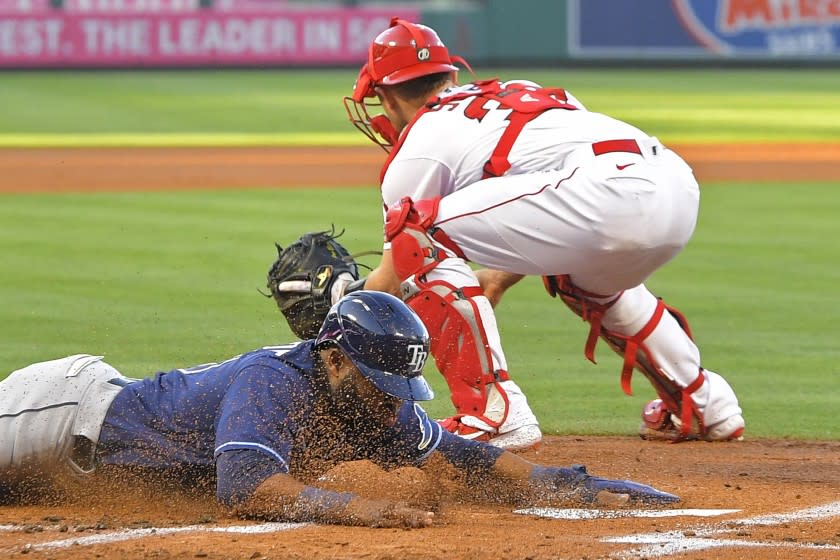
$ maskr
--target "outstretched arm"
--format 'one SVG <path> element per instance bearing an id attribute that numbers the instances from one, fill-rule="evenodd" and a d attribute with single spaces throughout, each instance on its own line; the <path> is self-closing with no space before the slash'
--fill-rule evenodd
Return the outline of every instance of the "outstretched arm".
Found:
<path id="1" fill-rule="evenodd" d="M 410 507 L 394 501 L 366 499 L 351 493 L 331 491 L 308 485 L 284 472 L 278 472 L 283 464 L 258 451 L 249 449 L 238 449 L 221 453 L 217 458 L 217 494 L 220 501 L 232 507 L 236 514 L 256 518 L 303 522 L 308 521 L 336 524 L 378 527 L 417 528 L 431 525 L 434 513 Z"/>
<path id="2" fill-rule="evenodd" d="M 255 449 L 234 449 L 220 453 L 216 458 L 216 495 L 221 502 L 232 508 L 235 514 L 250 517 L 288 521 L 312 521 L 342 525 L 358 525 L 372 527 L 389 527 L 416 528 L 431 525 L 434 513 L 413 508 L 400 503 L 387 500 L 371 500 L 346 492 L 337 492 L 307 485 L 284 471 L 285 462 Z"/>
<path id="3" fill-rule="evenodd" d="M 352 493 L 331 491 L 304 484 L 288 474 L 275 474 L 261 483 L 248 500 L 237 509 L 237 514 L 265 518 L 278 518 L 290 521 L 313 521 L 334 524 L 390 528 L 420 528 L 432 525 L 434 513 L 409 507 L 401 503 L 388 500 L 375 500 L 364 498 Z"/>
<path id="4" fill-rule="evenodd" d="M 500 501 L 520 500 L 559 501 L 574 501 L 607 505 L 616 505 L 630 501 L 654 504 L 667 504 L 679 501 L 679 497 L 633 481 L 608 479 L 590 475 L 582 465 L 567 467 L 541 466 L 526 460 L 520 456 L 480 442 L 468 441 L 445 432 L 436 451 L 448 461 L 467 474 L 468 480 L 483 485 L 490 481 L 500 482 L 508 491 L 498 493 Z"/>

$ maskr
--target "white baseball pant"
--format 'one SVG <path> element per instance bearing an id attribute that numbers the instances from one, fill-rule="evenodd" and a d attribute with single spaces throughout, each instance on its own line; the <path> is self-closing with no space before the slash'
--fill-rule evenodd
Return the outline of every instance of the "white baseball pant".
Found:
<path id="1" fill-rule="evenodd" d="M 543 276 L 569 275 L 575 286 L 609 300 L 622 291 L 626 292 L 604 316 L 603 326 L 623 334 L 634 335 L 650 317 L 650 308 L 657 300 L 642 283 L 684 248 L 694 231 L 699 207 L 699 187 L 689 166 L 675 153 L 663 147 L 655 138 L 637 141 L 641 154 L 619 151 L 596 155 L 591 144 L 585 144 L 569 156 L 561 170 L 485 179 L 442 198 L 433 226 L 441 229 L 469 260 L 486 267 L 513 273 Z M 649 342 L 669 377 L 683 387 L 690 385 L 700 369 L 700 352 L 671 316 L 666 314 Z M 708 427 L 740 412 L 733 390 L 721 376 L 707 370 L 707 381 L 692 397 Z M 445 280 L 457 286 L 476 284 L 475 277 L 466 261 L 450 257 L 429 273 L 429 280 Z M 488 328 L 488 338 L 495 360 L 505 362 L 496 330 Z M 495 325 L 491 311 L 481 310 L 485 325 Z"/>
<path id="2" fill-rule="evenodd" d="M 83 474 L 92 470 L 76 464 L 71 457 L 76 439 L 80 435 L 92 443 L 91 452 L 98 441 L 102 423 L 113 399 L 129 380 L 108 364 L 102 361 L 102 356 L 79 354 L 55 360 L 32 364 L 12 373 L 0 383 L 0 469 L 11 469 L 27 466 L 45 466 L 67 464 L 76 473 Z"/>

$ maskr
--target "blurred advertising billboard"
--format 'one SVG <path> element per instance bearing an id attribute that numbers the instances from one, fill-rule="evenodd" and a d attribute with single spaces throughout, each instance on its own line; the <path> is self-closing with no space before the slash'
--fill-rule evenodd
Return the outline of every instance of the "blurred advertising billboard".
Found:
<path id="1" fill-rule="evenodd" d="M 359 64 L 366 59 L 366 50 L 371 40 L 387 27 L 391 16 L 397 15 L 416 20 L 420 13 L 415 9 L 401 7 L 395 15 L 394 9 L 290 6 L 283 2 L 239 1 L 208 7 L 197 3 L 157 0 L 154 10 L 147 9 L 150 3 L 141 0 L 113 2 L 36 0 L 0 0 L 0 67 L 113 67 L 146 66 L 150 67 L 183 66 L 324 65 Z"/>
<path id="2" fill-rule="evenodd" d="M 572 58 L 689 58 L 800 59 L 804 60 L 840 58 L 840 0 L 569 0 L 568 11 L 569 52 Z"/>

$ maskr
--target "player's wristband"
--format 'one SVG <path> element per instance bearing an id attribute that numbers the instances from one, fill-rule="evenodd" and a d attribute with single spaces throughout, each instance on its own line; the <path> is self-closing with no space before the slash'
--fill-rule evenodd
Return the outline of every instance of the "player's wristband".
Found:
<path id="1" fill-rule="evenodd" d="M 367 279 L 365 276 L 359 279 L 354 281 L 347 285 L 344 291 L 344 295 L 357 291 L 362 290 L 364 286 Z"/>
<path id="2" fill-rule="evenodd" d="M 347 294 L 363 289 L 366 278 L 362 278 L 358 280 L 352 280 L 352 275 L 342 271 L 331 283 L 330 288 L 330 300 L 332 304 L 336 303 Z"/>
<path id="3" fill-rule="evenodd" d="M 341 512 L 355 496 L 355 494 L 344 492 L 337 492 L 323 489 L 312 486 L 305 486 L 298 495 L 295 504 L 297 510 L 302 518 L 315 519 L 322 517 L 325 514 Z"/>

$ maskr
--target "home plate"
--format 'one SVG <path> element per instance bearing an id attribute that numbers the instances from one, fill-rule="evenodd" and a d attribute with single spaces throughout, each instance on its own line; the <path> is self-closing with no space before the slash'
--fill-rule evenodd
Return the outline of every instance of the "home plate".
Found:
<path id="1" fill-rule="evenodd" d="M 619 510 L 575 509 L 566 509 L 533 507 L 514 510 L 514 514 L 529 515 L 548 518 L 571 520 L 634 518 L 656 518 L 685 516 L 694 517 L 711 517 L 740 512 L 740 509 L 678 509 L 656 510 L 641 510 L 637 509 Z"/>

